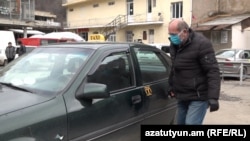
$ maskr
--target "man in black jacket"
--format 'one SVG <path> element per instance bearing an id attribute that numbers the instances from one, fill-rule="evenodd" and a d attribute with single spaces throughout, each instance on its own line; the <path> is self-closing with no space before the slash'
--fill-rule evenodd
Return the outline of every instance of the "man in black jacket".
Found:
<path id="1" fill-rule="evenodd" d="M 5 54 L 8 61 L 8 63 L 9 63 L 15 59 L 16 51 L 15 47 L 11 45 L 13 44 L 10 42 L 9 41 L 7 48 L 6 46 Z"/>
<path id="2" fill-rule="evenodd" d="M 18 43 L 20 46 L 18 52 L 19 57 L 20 56 L 24 54 L 25 52 L 26 54 L 26 46 L 21 42 L 23 41 L 18 41 Z"/>
<path id="3" fill-rule="evenodd" d="M 173 19 L 169 24 L 168 30 L 169 34 L 169 39 L 171 43 L 170 48 L 170 53 L 172 61 L 172 67 L 169 82 L 171 88 L 169 92 L 170 96 L 174 97 L 178 100 L 177 119 L 177 124 L 202 124 L 208 107 L 211 112 L 219 109 L 219 101 L 218 103 L 220 92 L 220 74 L 218 64 L 215 55 L 214 50 L 210 41 L 205 37 L 201 34 L 195 32 L 190 28 L 186 22 L 180 19 Z"/>

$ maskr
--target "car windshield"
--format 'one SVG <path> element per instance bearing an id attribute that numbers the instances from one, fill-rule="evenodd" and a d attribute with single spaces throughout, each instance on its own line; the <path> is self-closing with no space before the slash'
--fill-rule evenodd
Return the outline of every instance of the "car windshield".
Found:
<path id="1" fill-rule="evenodd" d="M 5 84 L 12 84 L 7 86 L 14 86 L 28 90 L 34 93 L 43 94 L 54 94 L 64 89 L 73 77 L 78 71 L 85 63 L 92 53 L 93 51 L 92 49 L 70 48 L 36 48 L 31 52 L 19 59 L 14 60 L 12 63 L 5 67 L 0 71 L 0 83 Z"/>
<path id="2" fill-rule="evenodd" d="M 239 50 L 221 50 L 215 53 L 217 54 L 214 55 L 223 57 L 228 58 L 236 56 L 235 55 L 238 51 Z"/>

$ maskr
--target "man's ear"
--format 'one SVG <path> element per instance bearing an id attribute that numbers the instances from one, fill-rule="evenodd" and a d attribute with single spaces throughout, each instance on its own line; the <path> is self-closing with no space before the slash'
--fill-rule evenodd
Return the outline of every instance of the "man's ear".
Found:
<path id="1" fill-rule="evenodd" d="M 188 29 L 184 29 L 183 32 L 186 33 L 188 32 Z"/>

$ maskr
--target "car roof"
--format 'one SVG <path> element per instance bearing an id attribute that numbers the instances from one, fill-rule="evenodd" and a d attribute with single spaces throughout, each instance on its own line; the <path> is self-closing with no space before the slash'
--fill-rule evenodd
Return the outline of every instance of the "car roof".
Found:
<path id="1" fill-rule="evenodd" d="M 246 48 L 223 48 L 225 49 L 220 49 L 217 51 L 226 50 L 250 50 L 250 49 Z"/>
<path id="2" fill-rule="evenodd" d="M 118 48 L 122 47 L 127 46 L 127 47 L 136 45 L 140 46 L 144 46 L 145 48 L 145 46 L 152 47 L 152 46 L 145 44 L 133 42 L 64 42 L 60 43 L 53 43 L 45 45 L 38 46 L 41 47 L 63 47 L 84 48 L 99 49 L 97 48 L 107 47 L 107 45 L 110 47 Z M 121 45 L 119 46 L 116 45 Z"/>

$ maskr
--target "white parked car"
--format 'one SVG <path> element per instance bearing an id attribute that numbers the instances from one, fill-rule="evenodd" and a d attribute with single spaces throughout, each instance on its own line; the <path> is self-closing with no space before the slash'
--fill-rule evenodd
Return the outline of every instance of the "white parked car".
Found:
<path id="1" fill-rule="evenodd" d="M 7 64 L 7 59 L 5 54 L 5 50 L 8 45 L 8 42 L 11 42 L 14 47 L 16 47 L 16 43 L 15 38 L 13 31 L 0 30 L 0 65 L 3 66 L 6 64 Z"/>

